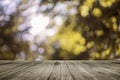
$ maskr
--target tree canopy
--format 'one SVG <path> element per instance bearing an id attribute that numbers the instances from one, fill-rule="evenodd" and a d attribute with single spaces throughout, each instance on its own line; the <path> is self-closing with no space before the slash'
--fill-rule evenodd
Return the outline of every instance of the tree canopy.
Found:
<path id="1" fill-rule="evenodd" d="M 28 0 L 16 0 L 15 5 L 16 3 L 15 10 L 9 12 L 9 8 L 7 9 L 6 10 L 6 6 L 1 3 L 0 10 L 0 59 L 16 59 L 16 55 L 19 55 L 23 53 L 26 55 L 25 59 L 33 59 L 33 60 L 41 55 L 46 59 L 62 59 L 60 60 L 69 59 L 96 59 L 94 60 L 103 59 L 112 59 L 119 58 L 120 56 L 120 4 L 120 0 L 67 0 L 34 0 L 36 1 Z M 30 31 L 29 31 L 32 27 L 29 22 L 32 14 L 44 14 L 40 16 L 43 16 L 45 19 L 45 23 L 48 19 L 49 22 L 47 26 L 46 24 L 45 30 L 41 27 L 37 29 L 43 30 L 46 34 L 40 33 L 37 35 L 35 35 L 33 41 L 28 40 L 24 40 L 26 34 L 30 34 Z M 44 39 L 42 41 L 41 39 L 44 35 Z M 21 29 L 18 28 L 22 26 L 22 27 L 25 27 Z M 31 48 L 32 46 L 34 49 L 33 51 Z M 31 9 L 32 7 L 33 11 Z M 3 2 L 5 1 L 0 1 Z"/>

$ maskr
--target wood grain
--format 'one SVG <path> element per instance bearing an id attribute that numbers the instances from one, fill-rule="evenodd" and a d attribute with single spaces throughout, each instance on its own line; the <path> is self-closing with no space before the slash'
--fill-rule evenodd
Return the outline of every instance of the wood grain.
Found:
<path id="1" fill-rule="evenodd" d="M 118 61 L 86 61 L 88 60 L 75 61 L 69 60 L 71 61 L 59 61 L 55 60 L 53 61 L 41 61 L 43 62 L 37 61 L 0 61 L 0 80 L 120 80 L 120 62 Z"/>

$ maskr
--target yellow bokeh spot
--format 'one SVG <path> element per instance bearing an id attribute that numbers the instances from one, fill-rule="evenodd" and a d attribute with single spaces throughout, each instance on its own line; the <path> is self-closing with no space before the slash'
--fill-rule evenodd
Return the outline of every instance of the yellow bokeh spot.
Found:
<path id="1" fill-rule="evenodd" d="M 81 16 L 83 17 L 87 17 L 89 15 L 89 11 L 92 7 L 94 2 L 96 1 L 94 0 L 85 0 L 83 3 L 83 5 L 79 7 L 79 11 Z"/>
<path id="2" fill-rule="evenodd" d="M 102 59 L 106 58 L 107 55 L 108 57 L 109 53 L 110 55 L 111 47 L 108 48 L 101 53 L 101 57 Z"/>
<path id="3" fill-rule="evenodd" d="M 84 45 L 86 41 L 84 38 L 81 38 L 79 41 L 81 45 Z"/>
<path id="4" fill-rule="evenodd" d="M 95 45 L 94 41 L 92 41 L 88 43 L 87 44 L 86 46 L 88 49 L 94 46 Z"/>
<path id="5" fill-rule="evenodd" d="M 89 15 L 89 7 L 88 6 L 84 6 L 84 5 L 80 7 L 80 13 L 82 17 L 85 17 Z"/>
<path id="6" fill-rule="evenodd" d="M 113 30 L 116 31 L 117 31 L 117 24 L 114 23 L 113 26 Z"/>
<path id="7" fill-rule="evenodd" d="M 91 55 L 91 59 L 99 59 L 100 58 L 100 54 L 98 52 L 95 52 L 91 53 L 90 57 Z"/>
<path id="8" fill-rule="evenodd" d="M 100 56 L 100 54 L 98 53 L 97 54 L 96 52 L 95 57 L 97 60 Z"/>
<path id="9" fill-rule="evenodd" d="M 76 45 L 73 51 L 74 54 L 77 55 L 78 55 L 82 52 L 86 51 L 86 47 L 81 45 Z"/>
<path id="10" fill-rule="evenodd" d="M 117 20 L 116 17 L 112 16 L 114 17 L 111 17 L 111 21 L 114 23 L 116 23 Z"/>
<path id="11" fill-rule="evenodd" d="M 92 12 L 93 16 L 100 17 L 102 14 L 101 10 L 98 8 L 94 8 Z"/>
<path id="12" fill-rule="evenodd" d="M 101 55 L 101 59 L 105 59 L 106 56 L 103 52 Z"/>
<path id="13" fill-rule="evenodd" d="M 93 4 L 95 1 L 96 0 L 86 0 L 86 2 L 85 0 L 83 4 L 89 7 L 90 8 L 92 8 Z"/>
<path id="14" fill-rule="evenodd" d="M 107 55 L 111 54 L 110 53 L 110 48 L 109 48 L 107 49 L 106 49 L 104 53 Z"/>
<path id="15" fill-rule="evenodd" d="M 120 56 L 120 48 L 119 48 L 116 53 L 116 56 Z"/>
<path id="16" fill-rule="evenodd" d="M 99 37 L 103 35 L 104 33 L 104 31 L 102 30 L 96 30 L 96 35 Z"/>
<path id="17" fill-rule="evenodd" d="M 112 6 L 112 4 L 116 1 L 114 0 L 99 0 L 100 5 L 103 7 L 108 7 Z"/>
<path id="18" fill-rule="evenodd" d="M 74 53 L 77 54 L 84 51 L 85 48 L 81 47 L 85 45 L 86 41 L 85 39 L 80 32 L 74 31 L 73 32 L 72 28 L 65 28 L 64 26 L 64 30 L 63 28 L 62 33 L 57 35 L 56 38 L 57 39 L 59 40 L 61 48 L 66 51 L 69 52 L 74 52 L 72 53 L 76 52 Z M 79 47 L 77 46 L 75 48 L 75 45 L 80 45 Z M 74 51 L 73 50 L 74 48 Z"/>
<path id="19" fill-rule="evenodd" d="M 103 19 L 103 22 L 107 28 L 110 28 L 111 25 L 110 24 L 108 21 L 108 20 Z"/>

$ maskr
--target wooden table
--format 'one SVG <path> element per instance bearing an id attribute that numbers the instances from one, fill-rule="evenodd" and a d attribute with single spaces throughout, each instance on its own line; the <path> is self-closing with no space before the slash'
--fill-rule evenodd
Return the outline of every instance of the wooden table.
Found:
<path id="1" fill-rule="evenodd" d="M 74 61 L 70 60 L 72 61 L 41 61 L 43 62 L 38 61 L 34 62 L 36 61 L 29 62 L 31 61 L 23 61 L 25 62 L 19 61 L 0 61 L 0 80 L 120 80 L 120 62 L 118 61 L 84 61 L 86 60 L 78 61 Z"/>

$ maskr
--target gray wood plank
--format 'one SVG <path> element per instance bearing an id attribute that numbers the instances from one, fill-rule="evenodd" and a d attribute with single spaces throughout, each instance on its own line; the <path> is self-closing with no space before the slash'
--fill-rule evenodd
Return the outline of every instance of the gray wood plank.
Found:
<path id="1" fill-rule="evenodd" d="M 111 73 L 105 70 L 99 66 L 95 66 L 99 64 L 100 63 L 98 63 L 94 65 L 90 65 L 93 63 L 88 62 L 84 62 L 79 66 L 82 66 L 84 68 L 93 75 L 94 75 L 95 78 L 99 80 L 119 80 L 120 79 L 118 75 Z"/>
<path id="2" fill-rule="evenodd" d="M 45 66 L 44 67 L 44 71 L 37 76 L 38 77 L 34 79 L 37 80 L 49 80 L 50 76 L 51 77 L 53 70 L 54 72 L 55 64 L 57 62 L 53 61 L 47 61 Z M 40 67 L 39 66 L 39 68 L 40 68 Z"/>
<path id="3" fill-rule="evenodd" d="M 47 78 L 50 74 L 52 70 L 54 63 L 53 61 L 52 63 L 48 61 L 46 62 L 37 63 L 37 65 L 33 66 L 30 67 L 30 68 L 23 71 L 20 72 L 22 73 L 18 73 L 16 77 L 15 77 L 10 80 L 47 80 Z"/>
<path id="4" fill-rule="evenodd" d="M 54 67 L 54 68 L 52 72 L 48 79 L 49 80 L 61 80 L 61 62 L 60 61 L 56 61 Z"/>
<path id="5" fill-rule="evenodd" d="M 28 63 L 23 62 L 25 63 L 21 62 L 23 63 L 20 62 L 18 63 L 14 62 L 11 62 L 13 63 L 9 63 L 1 64 L 0 67 L 0 73 L 7 71 L 13 68 L 21 66 Z"/>
<path id="6" fill-rule="evenodd" d="M 71 62 L 75 65 L 76 71 L 78 72 L 78 76 L 79 74 L 82 75 L 84 78 L 84 80 L 98 80 L 98 79 L 94 77 L 95 76 L 90 73 L 85 69 L 81 66 L 81 62 L 77 63 L 79 62 L 75 63 L 77 62 Z M 84 65 L 84 67 L 85 67 L 85 66 Z"/>
<path id="7" fill-rule="evenodd" d="M 120 63 L 117 61 L 88 61 L 84 60 L 78 61 L 68 60 L 70 61 L 47 61 L 39 62 L 33 61 L 22 61 L 24 62 L 16 61 L 0 61 L 0 80 L 120 80 Z"/>
<path id="8" fill-rule="evenodd" d="M 9 78 L 9 80 L 33 80 L 38 74 L 37 74 L 37 71 L 39 71 L 39 67 L 41 67 L 42 64 L 39 64 L 43 62 L 32 62 L 27 69 L 24 69 L 14 74 L 11 75 L 15 75 Z M 34 65 L 31 65 L 31 64 L 34 64 Z M 28 65 L 26 65 L 27 67 Z M 36 69 L 38 70 L 36 71 Z M 40 70 L 41 72 L 42 70 Z M 42 69 L 42 68 L 41 69 Z"/>
<path id="9" fill-rule="evenodd" d="M 66 62 L 66 63 L 71 74 L 74 80 L 85 80 L 85 77 L 78 73 L 77 68 L 76 70 L 75 65 L 71 60 L 70 62 Z"/>
<path id="10" fill-rule="evenodd" d="M 90 62 L 92 63 L 86 62 L 85 63 L 93 66 L 98 67 L 104 70 L 106 71 L 104 72 L 107 72 L 118 75 L 120 76 L 120 63 L 119 65 L 117 64 L 116 64 L 109 62 L 99 62 L 95 61 L 97 62 Z"/>
<path id="11" fill-rule="evenodd" d="M 74 80 L 69 70 L 65 61 L 61 61 L 61 77 L 62 79 L 60 80 Z"/>
<path id="12" fill-rule="evenodd" d="M 28 69 L 29 67 L 35 64 L 36 63 L 27 62 L 29 63 L 24 63 L 21 65 L 17 67 L 13 68 L 9 70 L 3 71 L 5 72 L 0 73 L 0 80 L 7 80 L 13 77 L 15 77 L 16 74 L 22 70 Z"/>

